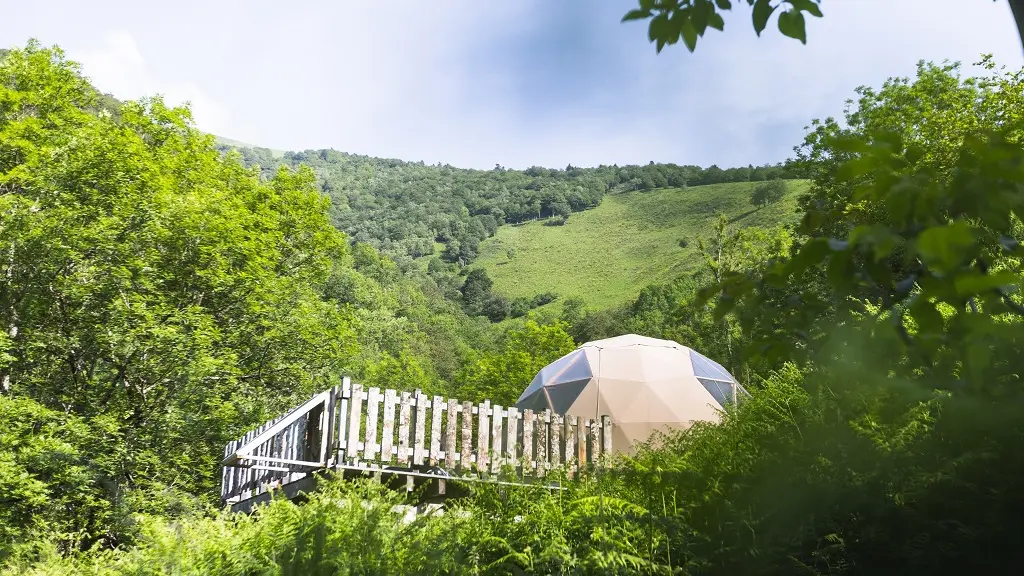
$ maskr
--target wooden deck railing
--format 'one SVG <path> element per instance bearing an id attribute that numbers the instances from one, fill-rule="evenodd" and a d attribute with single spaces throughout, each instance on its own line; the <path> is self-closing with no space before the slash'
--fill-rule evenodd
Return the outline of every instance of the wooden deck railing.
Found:
<path id="1" fill-rule="evenodd" d="M 496 480 L 503 470 L 514 470 L 518 477 L 542 477 L 553 467 L 566 466 L 571 473 L 596 464 L 602 455 L 611 452 L 611 422 L 607 416 L 594 420 L 494 405 L 487 401 L 479 403 L 380 388 L 364 388 L 345 379 L 342 385 L 323 392 L 285 414 L 262 425 L 226 445 L 221 493 L 224 503 L 240 502 L 275 487 L 302 479 L 317 469 L 403 470 L 449 478 L 465 477 Z"/>

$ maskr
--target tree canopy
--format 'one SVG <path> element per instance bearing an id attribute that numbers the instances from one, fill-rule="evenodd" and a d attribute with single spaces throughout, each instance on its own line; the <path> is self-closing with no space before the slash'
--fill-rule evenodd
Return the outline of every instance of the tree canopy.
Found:
<path id="1" fill-rule="evenodd" d="M 327 149 L 285 153 L 282 158 L 275 158 L 268 149 L 240 149 L 245 166 L 257 167 L 269 178 L 282 166 L 296 168 L 306 165 L 314 170 L 320 190 L 331 199 L 330 221 L 356 241 L 369 243 L 408 270 L 417 258 L 437 255 L 447 262 L 465 266 L 476 260 L 481 242 L 494 235 L 499 226 L 549 218 L 563 222 L 572 214 L 597 206 L 605 195 L 622 191 L 798 177 L 803 176 L 784 164 L 727 168 L 669 164 L 656 164 L 581 168 L 570 165 L 565 170 L 536 167 L 515 171 L 498 166 L 491 170 L 476 170 L 355 155 Z M 222 151 L 233 149 L 221 144 Z"/>
<path id="2" fill-rule="evenodd" d="M 0 59 L 0 415 L 5 423 L 0 434 L 0 564 L 15 547 L 49 539 L 67 551 L 99 543 L 109 546 L 131 541 L 135 513 L 176 514 L 214 503 L 223 443 L 346 375 L 391 386 L 412 386 L 434 391 L 448 389 L 469 360 L 500 349 L 495 335 L 444 296 L 427 274 L 403 274 L 394 262 L 366 243 L 352 243 L 331 223 L 329 204 L 311 167 L 279 167 L 268 175 L 215 148 L 213 138 L 195 129 L 188 109 L 167 107 L 160 98 L 118 103 L 114 114 L 61 50 L 32 42 Z"/>

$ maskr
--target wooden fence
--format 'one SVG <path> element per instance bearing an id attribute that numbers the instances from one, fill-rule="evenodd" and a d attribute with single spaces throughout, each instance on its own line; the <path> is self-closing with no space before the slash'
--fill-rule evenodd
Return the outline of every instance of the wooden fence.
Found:
<path id="1" fill-rule="evenodd" d="M 513 471 L 517 477 L 543 477 L 549 469 L 564 466 L 572 473 L 597 464 L 601 456 L 611 452 L 611 423 L 609 418 L 587 419 L 493 405 L 488 401 L 479 403 L 380 388 L 366 389 L 345 379 L 341 385 L 323 392 L 285 414 L 262 425 L 226 445 L 221 494 L 224 503 L 235 503 L 298 480 L 319 469 L 401 470 L 445 478 L 469 478 L 497 480 L 503 471 Z"/>

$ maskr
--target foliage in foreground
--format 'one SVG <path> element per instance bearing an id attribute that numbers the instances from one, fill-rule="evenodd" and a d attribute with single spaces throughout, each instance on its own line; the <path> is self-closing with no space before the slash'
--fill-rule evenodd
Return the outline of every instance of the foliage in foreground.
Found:
<path id="1" fill-rule="evenodd" d="M 701 424 L 659 440 L 595 477 L 563 482 L 564 491 L 486 486 L 447 513 L 406 524 L 392 508 L 399 496 L 368 484 L 334 484 L 302 506 L 279 501 L 252 517 L 135 508 L 114 516 L 142 527 L 132 545 L 96 538 L 93 550 L 50 549 L 42 537 L 31 543 L 18 530 L 3 532 L 10 571 L 43 574 L 375 574 L 379 573 L 552 574 L 930 574 L 997 573 L 1019 563 L 1020 516 L 1024 511 L 1024 468 L 1020 342 L 1024 341 L 1019 215 L 1024 194 L 1024 150 L 1020 147 L 1021 74 L 992 73 L 981 81 L 960 80 L 955 68 L 922 67 L 915 82 L 893 81 L 876 94 L 867 91 L 845 129 L 828 120 L 807 138 L 804 159 L 817 175 L 802 203 L 804 218 L 795 235 L 731 236 L 724 225 L 702 246 L 707 272 L 676 290 L 650 291 L 640 307 L 651 330 L 718 325 L 762 376 L 751 399 L 728 411 L 719 424 Z M 2 519 L 67 530 L 39 483 L 17 482 L 26 474 L 52 474 L 54 495 L 70 494 L 76 510 L 92 511 L 78 486 L 120 459 L 99 459 L 78 419 L 17 397 L 0 404 L 0 411 L 15 422 L 1 452 L 14 475 L 1 476 L 3 496 L 17 503 Z M 558 325 L 509 339 L 508 362 L 516 361 L 515 342 L 538 342 L 555 351 L 565 342 Z M 24 353 L 15 337 L 0 340 L 4 367 L 17 365 Z M 103 515 L 121 500 L 110 498 L 97 507 L 97 526 L 112 526 Z M 718 296 L 714 314 L 703 301 Z"/>
<path id="2" fill-rule="evenodd" d="M 965 569 L 995 570 L 1013 554 L 1014 525 L 1021 508 L 1022 459 L 1015 447 L 1022 438 L 1016 416 L 1024 406 L 1021 395 L 1001 403 L 957 402 L 952 395 L 930 393 L 911 383 L 864 372 L 860 357 L 826 370 L 803 373 L 791 364 L 770 375 L 753 398 L 728 414 L 720 425 L 703 425 L 666 438 L 615 469 L 584 480 L 562 481 L 563 491 L 481 487 L 471 499 L 450 505 L 443 515 L 426 515 L 409 524 L 398 509 L 402 496 L 371 483 L 332 483 L 301 506 L 279 500 L 250 517 L 223 514 L 168 520 L 157 517 L 142 518 L 143 534 L 136 546 L 118 552 L 102 551 L 19 566 L 32 574 L 664 574 L 790 574 L 962 573 Z"/>
<path id="3" fill-rule="evenodd" d="M 353 244 L 329 222 L 328 205 L 310 169 L 282 169 L 268 179 L 215 150 L 212 139 L 194 128 L 188 110 L 167 108 L 159 99 L 120 103 L 113 115 L 60 50 L 31 43 L 0 58 L 0 417 L 0 559 L 50 538 L 63 553 L 98 543 L 110 547 L 132 542 L 136 513 L 175 516 L 216 502 L 217 464 L 225 441 L 348 374 L 368 384 L 445 393 L 466 362 L 499 353 L 486 323 L 469 319 L 427 279 L 403 276 L 394 263 L 364 244 Z"/>

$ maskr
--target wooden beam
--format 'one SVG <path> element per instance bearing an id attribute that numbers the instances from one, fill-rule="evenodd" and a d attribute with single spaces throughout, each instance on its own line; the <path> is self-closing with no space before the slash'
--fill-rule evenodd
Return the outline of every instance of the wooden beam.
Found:
<path id="1" fill-rule="evenodd" d="M 314 407 L 324 403 L 327 399 L 329 392 L 325 391 L 315 396 L 297 408 L 288 413 L 284 418 L 260 433 L 222 461 L 222 465 L 229 466 L 236 462 L 240 457 L 245 455 L 255 448 L 260 446 L 267 440 L 281 431 L 289 425 L 308 413 Z"/>
<path id="2" fill-rule="evenodd" d="M 272 457 L 266 456 L 249 455 L 243 457 L 242 461 L 249 460 L 259 462 L 270 462 L 297 466 L 318 467 L 322 467 L 323 463 L 319 462 Z M 245 467 L 253 468 L 253 466 L 247 466 Z"/>

